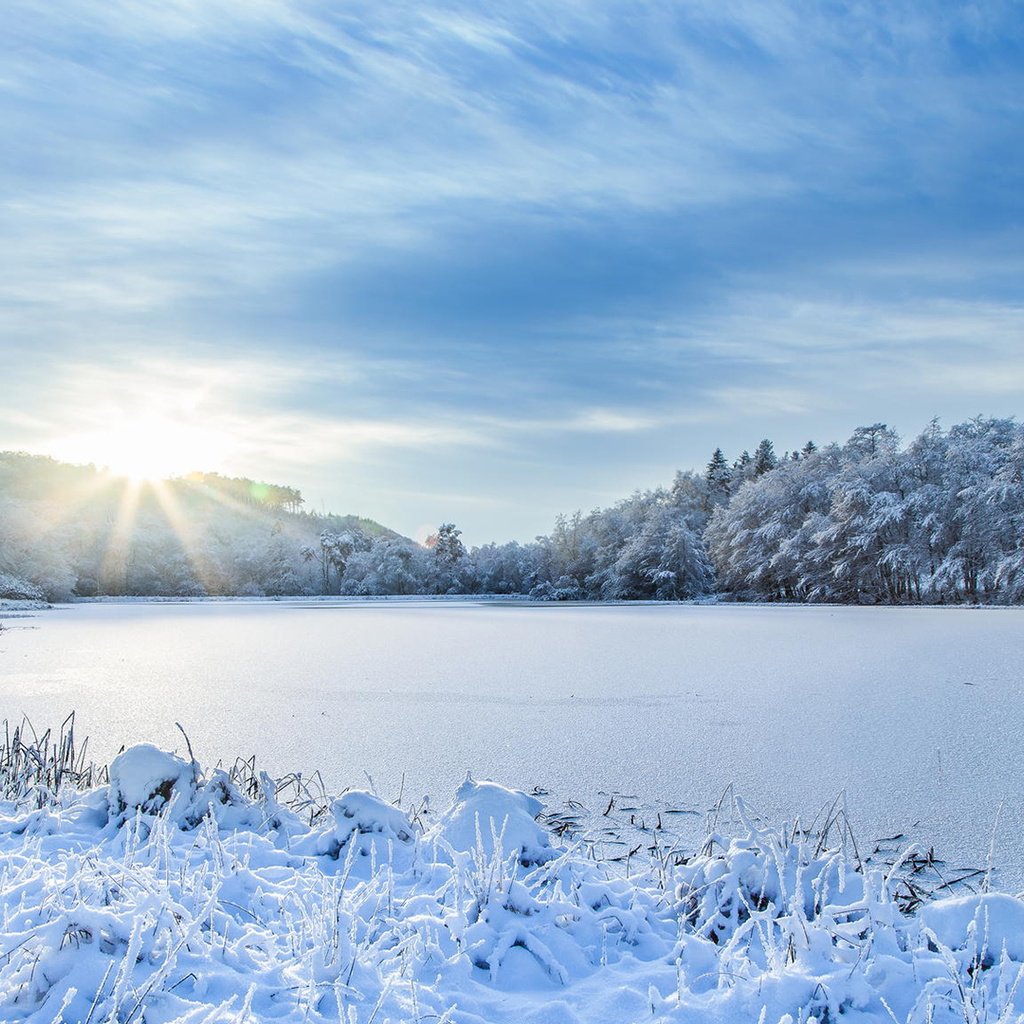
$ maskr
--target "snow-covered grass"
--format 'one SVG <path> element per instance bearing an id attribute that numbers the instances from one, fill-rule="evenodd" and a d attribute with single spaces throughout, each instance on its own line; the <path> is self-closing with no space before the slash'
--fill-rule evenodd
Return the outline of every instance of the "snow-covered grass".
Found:
<path id="1" fill-rule="evenodd" d="M 358 789 L 330 800 L 297 777 L 277 786 L 250 761 L 207 773 L 194 761 L 145 744 L 127 749 L 103 773 L 86 770 L 69 724 L 58 738 L 9 733 L 0 771 L 0 1017 L 9 1022 L 180 1022 L 342 1022 L 346 1024 L 530 1024 L 729 1021 L 774 1022 L 1009 1022 L 1024 1013 L 1024 902 L 1010 895 L 982 891 L 930 901 L 915 915 L 899 895 L 902 861 L 884 870 L 857 850 L 838 807 L 811 833 L 797 827 L 767 828 L 735 796 L 725 800 L 702 849 L 686 857 L 677 849 L 624 866 L 595 859 L 592 845 L 566 843 L 543 826 L 536 797 L 468 779 L 443 813 L 404 809 Z"/>

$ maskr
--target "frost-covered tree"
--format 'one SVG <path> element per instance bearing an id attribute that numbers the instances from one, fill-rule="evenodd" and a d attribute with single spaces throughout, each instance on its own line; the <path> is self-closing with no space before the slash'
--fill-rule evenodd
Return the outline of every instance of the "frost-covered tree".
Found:
<path id="1" fill-rule="evenodd" d="M 739 594 L 771 599 L 803 599 L 813 584 L 807 578 L 807 550 L 814 546 L 816 535 L 832 499 L 825 481 L 838 463 L 838 451 L 829 450 L 810 459 L 786 463 L 741 489 L 727 506 L 717 508 L 703 537 L 722 588 Z"/>
<path id="2" fill-rule="evenodd" d="M 707 490 L 707 498 L 706 507 L 709 514 L 712 508 L 728 502 L 731 493 L 732 471 L 721 448 L 716 448 L 705 470 L 705 479 Z"/>
<path id="3" fill-rule="evenodd" d="M 881 422 L 858 428 L 844 446 L 805 444 L 798 459 L 784 457 L 769 471 L 775 452 L 767 440 L 729 467 L 719 448 L 702 472 L 678 472 L 670 487 L 636 493 L 608 507 L 556 518 L 552 532 L 529 543 L 489 544 L 467 552 L 454 525 L 446 522 L 426 548 L 366 520 L 301 512 L 301 496 L 292 489 L 209 475 L 165 482 L 162 488 L 135 488 L 107 473 L 32 456 L 0 452 L 0 596 L 33 595 L 54 599 L 97 594 L 368 594 L 471 593 L 527 594 L 548 599 L 675 598 L 706 593 L 714 585 L 735 595 L 769 599 L 868 602 L 1024 601 L 1024 428 L 1014 420 L 977 418 L 944 431 L 935 421 L 903 449 L 895 433 Z"/>
<path id="4" fill-rule="evenodd" d="M 754 475 L 761 476 L 775 468 L 778 462 L 774 450 L 773 442 L 766 438 L 760 441 L 754 453 L 753 461 Z"/>
<path id="5" fill-rule="evenodd" d="M 443 523 L 438 529 L 437 533 L 428 538 L 427 545 L 433 552 L 436 576 L 435 585 L 435 592 L 440 594 L 458 592 L 460 588 L 459 567 L 467 552 L 461 540 L 461 531 L 452 523 Z"/>
<path id="6" fill-rule="evenodd" d="M 364 549 L 366 545 L 366 538 L 354 530 L 340 533 L 329 530 L 323 530 L 320 535 L 318 545 L 304 545 L 301 549 L 301 554 L 306 561 L 312 562 L 319 566 L 322 594 L 332 593 L 331 570 L 335 570 L 335 574 L 339 578 L 344 574 L 348 560 L 354 551 Z"/>

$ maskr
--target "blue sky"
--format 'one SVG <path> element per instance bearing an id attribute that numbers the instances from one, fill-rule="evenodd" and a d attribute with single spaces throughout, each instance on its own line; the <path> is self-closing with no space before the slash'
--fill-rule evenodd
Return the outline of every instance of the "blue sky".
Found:
<path id="1" fill-rule="evenodd" d="M 455 519 L 472 543 L 546 533 L 556 512 L 603 505 L 703 463 L 718 444 L 732 457 L 768 435 L 780 449 L 847 437 L 858 424 L 886 421 L 909 438 L 931 418 L 1021 414 L 1024 389 L 1024 9 L 1020 4 L 696 2 L 692 3 L 316 3 L 257 0 L 15 3 L 1 39 L 0 353 L 4 368 L 0 446 L 113 462 L 128 434 L 218 470 L 300 485 L 312 506 L 367 514 L 409 534 Z"/>

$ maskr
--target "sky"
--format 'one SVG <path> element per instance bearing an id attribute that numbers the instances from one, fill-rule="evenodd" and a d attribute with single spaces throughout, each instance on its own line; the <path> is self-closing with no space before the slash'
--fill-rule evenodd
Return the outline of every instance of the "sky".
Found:
<path id="1" fill-rule="evenodd" d="M 717 445 L 732 459 L 767 436 L 779 451 L 848 437 L 857 425 L 885 421 L 909 440 L 930 420 L 1024 413 L 1024 8 L 1019 2 L 655 2 L 289 2 L 285 0 L 21 0 L 6 9 L 0 48 L 0 446 L 144 472 L 212 470 L 301 487 L 309 509 L 364 514 L 413 537 L 453 520 L 472 544 L 548 533 L 556 513 L 586 510 L 670 481 L 677 469 L 702 468 Z"/>

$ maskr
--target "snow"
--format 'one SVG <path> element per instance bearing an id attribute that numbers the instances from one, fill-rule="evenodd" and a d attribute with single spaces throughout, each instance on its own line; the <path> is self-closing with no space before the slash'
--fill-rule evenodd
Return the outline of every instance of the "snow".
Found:
<path id="1" fill-rule="evenodd" d="M 1024 902 L 1002 893 L 982 893 L 946 900 L 924 907 L 920 914 L 921 922 L 932 934 L 937 942 L 953 950 L 971 952 L 983 959 L 998 960 L 1004 952 L 1014 961 L 1024 961 Z"/>
<path id="2" fill-rule="evenodd" d="M 451 850 L 458 852 L 482 851 L 483 856 L 506 858 L 510 852 L 524 864 L 542 863 L 552 856 L 547 833 L 534 820 L 542 811 L 543 805 L 538 799 L 487 781 L 478 782 L 469 777 L 457 790 L 454 802 L 441 818 L 435 835 Z"/>
<path id="3" fill-rule="evenodd" d="M 337 859 L 347 858 L 352 855 L 363 857 L 371 856 L 376 863 L 395 859 L 397 850 L 412 846 L 414 831 L 412 824 L 403 812 L 375 795 L 365 791 L 352 790 L 332 802 L 330 811 L 335 824 L 316 837 L 315 852 Z"/>
<path id="4" fill-rule="evenodd" d="M 903 832 L 954 866 L 985 866 L 994 835 L 996 878 L 1002 888 L 1024 888 L 1024 776 L 1018 766 L 1024 719 L 1019 666 L 1024 663 L 1024 610 L 713 606 L 570 607 L 459 602 L 221 602 L 183 604 L 104 603 L 60 607 L 28 619 L 5 619 L 0 638 L 1 717 L 52 724 L 76 709 L 79 733 L 91 735 L 90 757 L 109 763 L 121 745 L 150 740 L 167 749 L 181 746 L 180 721 L 200 762 L 229 765 L 241 753 L 275 776 L 319 769 L 333 793 L 356 783 L 390 798 L 430 796 L 436 806 L 446 806 L 468 771 L 518 790 L 548 789 L 553 807 L 572 798 L 598 819 L 614 797 L 615 813 L 664 816 L 695 849 L 705 812 L 730 782 L 770 821 L 807 820 L 844 789 L 860 845 Z"/>
<path id="5" fill-rule="evenodd" d="M 236 780 L 148 744 L 123 752 L 109 785 L 81 792 L 68 786 L 0 803 L 0 1020 L 36 1024 L 95 1021 L 149 1024 L 322 1024 L 426 1024 L 701 1024 L 825 1022 L 928 1024 L 1017 1020 L 1024 1011 L 1024 901 L 996 891 L 941 899 L 914 916 L 903 913 L 895 897 L 900 880 L 858 860 L 839 830 L 830 842 L 763 825 L 738 798 L 732 802 L 735 830 L 720 820 L 700 853 L 689 857 L 653 856 L 626 872 L 548 834 L 534 818 L 540 801 L 491 782 L 466 780 L 443 814 L 409 813 L 363 789 L 344 792 L 321 818 L 305 825 L 263 778 L 251 798 L 241 794 Z M 203 801 L 204 815 L 179 813 Z"/>
<path id="6" fill-rule="evenodd" d="M 196 780 L 193 766 L 178 756 L 161 750 L 148 742 L 132 747 L 118 755 L 111 763 L 109 768 L 111 805 L 117 815 L 141 810 L 150 813 L 160 812 L 173 799 L 183 814 L 185 808 L 192 803 L 196 792 Z"/>

